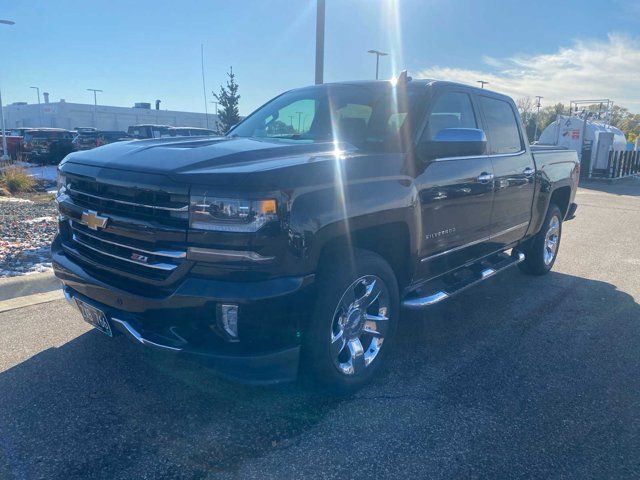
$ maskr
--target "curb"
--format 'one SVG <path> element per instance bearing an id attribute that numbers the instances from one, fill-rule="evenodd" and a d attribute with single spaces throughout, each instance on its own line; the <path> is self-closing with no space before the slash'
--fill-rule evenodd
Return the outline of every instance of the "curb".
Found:
<path id="1" fill-rule="evenodd" d="M 8 300 L 0 301 L 0 313 L 18 309 L 30 306 L 62 299 L 64 299 L 64 295 L 61 289 L 47 292 L 37 293 L 25 296 L 18 297 Z"/>
<path id="2" fill-rule="evenodd" d="M 43 273 L 37 273 L 14 277 L 4 278 L 0 279 L 0 303 L 9 300 L 13 300 L 19 297 L 23 297 L 38 294 L 42 294 L 61 289 L 61 282 L 56 278 L 52 272 L 47 272 Z"/>

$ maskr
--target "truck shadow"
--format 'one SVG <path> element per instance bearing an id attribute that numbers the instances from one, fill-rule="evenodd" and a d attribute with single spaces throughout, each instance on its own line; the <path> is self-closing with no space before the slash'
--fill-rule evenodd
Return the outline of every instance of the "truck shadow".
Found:
<path id="1" fill-rule="evenodd" d="M 240 386 L 215 377 L 208 369 L 180 359 L 144 351 L 122 338 L 111 340 L 92 330 L 57 348 L 51 348 L 0 374 L 0 476 L 23 478 L 135 478 L 144 468 L 152 478 L 159 467 L 165 476 L 196 478 L 210 474 L 234 471 L 245 460 L 295 445 L 299 436 L 330 416 L 331 412 L 350 399 L 335 399 L 292 385 L 271 389 Z M 490 374 L 499 380 L 524 347 L 517 345 L 533 331 L 541 329 L 553 341 L 540 351 L 526 350 L 527 361 L 536 362 L 568 347 L 564 343 L 575 330 L 608 328 L 622 336 L 632 320 L 640 318 L 640 306 L 627 294 L 608 283 L 557 273 L 541 278 L 526 277 L 513 270 L 424 313 L 404 313 L 388 371 L 353 398 L 362 400 L 375 395 L 413 394 L 439 402 L 459 402 L 472 395 L 475 402 L 494 402 L 492 391 L 478 388 L 478 379 Z M 373 403 L 369 409 L 384 408 Z"/>

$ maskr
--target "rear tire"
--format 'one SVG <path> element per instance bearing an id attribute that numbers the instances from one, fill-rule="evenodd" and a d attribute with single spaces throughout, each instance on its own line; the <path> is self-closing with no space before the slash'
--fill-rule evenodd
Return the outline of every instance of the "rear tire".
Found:
<path id="1" fill-rule="evenodd" d="M 313 382 L 336 394 L 345 394 L 356 390 L 371 380 L 383 364 L 396 330 L 399 313 L 399 292 L 396 278 L 391 267 L 381 256 L 369 251 L 356 249 L 352 250 L 343 249 L 322 262 L 329 265 L 318 273 L 318 294 L 312 321 L 304 338 L 303 351 L 303 361 L 306 372 Z"/>
<path id="2" fill-rule="evenodd" d="M 536 275 L 543 275 L 549 272 L 552 268 L 555 262 L 559 250 L 562 231 L 562 213 L 558 206 L 552 203 L 549 207 L 542 226 L 539 232 L 529 241 L 527 246 L 521 249 L 525 255 L 525 260 L 519 264 L 520 270 L 527 274 Z"/>

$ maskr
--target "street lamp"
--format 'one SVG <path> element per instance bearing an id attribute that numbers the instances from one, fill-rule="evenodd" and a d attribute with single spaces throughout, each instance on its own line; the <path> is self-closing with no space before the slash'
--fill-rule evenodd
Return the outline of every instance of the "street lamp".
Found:
<path id="1" fill-rule="evenodd" d="M 489 81 L 479 80 L 476 82 L 481 84 L 481 89 L 482 89 L 485 87 L 483 86 L 490 83 L 488 82 Z"/>
<path id="2" fill-rule="evenodd" d="M 387 53 L 376 50 L 370 50 L 366 53 L 376 54 L 376 75 L 375 77 L 377 81 L 379 77 L 379 58 L 382 56 L 386 56 L 389 54 Z"/>
<path id="3" fill-rule="evenodd" d="M 98 92 L 102 93 L 103 91 L 104 90 L 87 88 L 87 91 L 92 91 L 94 96 L 94 104 L 93 121 L 94 127 L 97 128 L 97 123 L 96 119 L 97 113 L 97 92 Z"/>
<path id="4" fill-rule="evenodd" d="M 41 127 L 43 126 L 42 117 L 42 113 L 40 95 L 40 91 L 39 87 L 33 86 L 29 87 L 32 89 L 35 89 L 37 92 L 38 105 L 39 121 Z"/>
<path id="5" fill-rule="evenodd" d="M 324 60 L 325 14 L 325 0 L 317 0 L 316 25 L 316 41 L 315 64 L 315 84 L 318 85 L 323 83 L 324 71 Z"/>
<path id="6" fill-rule="evenodd" d="M 545 97 L 540 96 L 536 96 L 536 103 L 537 111 L 535 123 L 535 127 L 533 140 L 535 143 L 537 137 L 538 129 L 539 114 L 541 106 L 541 99 Z"/>
<path id="7" fill-rule="evenodd" d="M 297 111 L 299 112 L 295 112 L 298 116 L 298 133 L 301 133 L 301 117 L 304 112 L 303 112 Z"/>
<path id="8" fill-rule="evenodd" d="M 2 130 L 2 139 L 3 153 L 1 159 L 4 161 L 8 161 L 9 157 L 7 153 L 7 146 L 5 128 L 4 116 L 4 112 L 2 103 L 1 92 L 0 93 L 0 114 L 1 124 L 0 126 Z M 11 25 L 16 24 L 13 21 L 0 19 L 0 24 Z"/>

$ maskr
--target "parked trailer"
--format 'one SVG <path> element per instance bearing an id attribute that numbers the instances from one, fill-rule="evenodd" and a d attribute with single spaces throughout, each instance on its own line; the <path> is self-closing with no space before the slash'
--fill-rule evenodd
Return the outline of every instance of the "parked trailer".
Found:
<path id="1" fill-rule="evenodd" d="M 539 144 L 554 145 L 577 151 L 581 162 L 581 169 L 584 176 L 591 176 L 594 172 L 608 170 L 609 164 L 610 152 L 621 152 L 626 150 L 626 139 L 624 133 L 616 127 L 600 122 L 587 120 L 574 116 L 559 115 L 555 121 L 544 129 L 539 139 Z"/>

